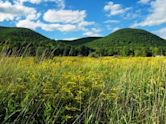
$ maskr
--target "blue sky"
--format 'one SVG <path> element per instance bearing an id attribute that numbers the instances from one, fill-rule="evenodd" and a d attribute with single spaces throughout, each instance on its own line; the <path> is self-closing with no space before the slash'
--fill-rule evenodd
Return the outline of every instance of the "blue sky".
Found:
<path id="1" fill-rule="evenodd" d="M 52 39 L 72 39 L 91 36 L 105 36 L 119 29 L 124 28 L 141 28 L 156 34 L 166 39 L 166 0 L 0 0 L 0 26 L 12 26 L 29 28 L 34 30 Z"/>

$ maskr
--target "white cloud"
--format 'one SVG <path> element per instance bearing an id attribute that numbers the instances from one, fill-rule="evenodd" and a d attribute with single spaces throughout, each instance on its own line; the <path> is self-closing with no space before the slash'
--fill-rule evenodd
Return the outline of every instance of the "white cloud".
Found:
<path id="1" fill-rule="evenodd" d="M 166 5 L 165 7 L 166 0 L 156 0 L 152 2 L 151 5 L 151 13 L 147 16 L 145 20 L 141 22 L 133 24 L 132 27 L 145 26 L 153 26 L 162 24 L 166 24 Z"/>
<path id="2" fill-rule="evenodd" d="M 140 17 L 140 12 L 138 11 L 134 11 L 136 12 L 128 13 L 126 14 L 124 18 L 127 19 L 131 19 L 129 20 L 135 19 Z"/>
<path id="3" fill-rule="evenodd" d="M 42 29 L 50 31 L 53 31 L 54 29 L 65 32 L 72 31 L 86 30 L 86 27 L 89 26 L 93 25 L 96 23 L 94 22 L 89 22 L 85 20 L 85 19 L 87 15 L 85 10 L 59 10 L 52 9 L 48 10 L 48 11 L 44 13 L 43 19 L 47 22 L 50 23 L 46 26 L 42 27 Z"/>
<path id="4" fill-rule="evenodd" d="M 46 31 L 51 31 L 58 30 L 62 32 L 65 32 L 74 31 L 78 30 L 77 26 L 70 24 L 47 24 L 40 21 L 33 21 L 26 19 L 24 20 L 22 20 L 18 21 L 17 25 L 15 26 L 20 27 L 29 28 L 35 30 L 36 28 L 40 28 Z"/>
<path id="5" fill-rule="evenodd" d="M 17 21 L 19 22 L 15 25 L 18 27 L 20 27 L 29 28 L 35 30 L 37 28 L 41 27 L 42 24 L 39 22 L 32 21 L 27 19 L 23 20 Z"/>
<path id="6" fill-rule="evenodd" d="M 65 8 L 65 4 L 64 0 L 54 0 L 58 6 L 59 8 L 64 9 Z"/>
<path id="7" fill-rule="evenodd" d="M 118 20 L 108 20 L 104 22 L 106 25 L 107 30 L 112 31 L 113 30 L 112 27 L 114 24 L 120 23 L 120 21 Z"/>
<path id="8" fill-rule="evenodd" d="M 65 38 L 62 40 L 66 40 L 70 41 L 79 39 L 80 38 L 72 37 L 70 38 Z"/>
<path id="9" fill-rule="evenodd" d="M 7 1 L 5 2 L 3 2 L 1 0 L 0 5 L 0 20 L 1 22 L 6 20 L 7 21 L 12 21 L 19 18 L 27 18 L 31 20 L 33 19 L 37 19 L 39 15 L 35 9 L 30 7 L 27 7 L 23 5 L 15 3 L 16 4 L 13 4 Z"/>
<path id="10" fill-rule="evenodd" d="M 108 20 L 104 22 L 104 23 L 108 24 L 117 23 L 121 22 L 118 20 Z"/>
<path id="11" fill-rule="evenodd" d="M 112 32 L 114 32 L 120 29 L 120 27 L 116 27 L 112 29 Z"/>
<path id="12" fill-rule="evenodd" d="M 65 7 L 65 1 L 63 0 L 45 0 L 45 2 L 53 2 L 57 4 L 57 5 L 60 9 L 64 9 Z"/>
<path id="13" fill-rule="evenodd" d="M 109 2 L 104 6 L 104 10 L 108 13 L 109 16 L 113 16 L 117 15 L 122 14 L 129 10 L 129 8 L 124 8 L 119 4 L 115 4 L 111 1 Z"/>
<path id="14" fill-rule="evenodd" d="M 65 8 L 65 4 L 64 0 L 18 0 L 14 1 L 17 3 L 24 4 L 26 2 L 34 4 L 40 4 L 42 2 L 53 2 L 59 7 L 57 8 L 64 9 Z"/>
<path id="15" fill-rule="evenodd" d="M 41 29 L 48 31 L 52 31 L 57 30 L 62 32 L 66 32 L 77 31 L 77 29 L 78 31 L 77 26 L 70 24 L 42 24 L 41 27 Z"/>
<path id="16" fill-rule="evenodd" d="M 165 39 L 166 39 L 166 27 L 160 29 L 159 30 L 154 32 L 155 33 L 161 37 Z"/>
<path id="17" fill-rule="evenodd" d="M 94 37 L 101 36 L 101 33 L 100 35 L 101 30 L 96 28 L 93 28 L 88 30 L 82 35 L 90 37 Z"/>
<path id="18" fill-rule="evenodd" d="M 83 21 L 86 16 L 86 11 L 83 10 L 81 11 L 64 10 L 57 10 L 51 9 L 53 10 L 48 10 L 44 15 L 44 17 L 43 17 L 45 21 L 53 23 L 61 22 L 64 23 L 78 23 Z"/>
<path id="19" fill-rule="evenodd" d="M 77 28 L 80 30 L 86 31 L 86 27 L 89 26 L 95 25 L 95 22 L 91 22 L 83 21 L 77 24 Z"/>
<path id="20" fill-rule="evenodd" d="M 151 0 L 139 0 L 138 2 L 142 4 L 146 4 L 150 3 Z"/>
<path id="21" fill-rule="evenodd" d="M 0 2 L 0 22 L 7 21 L 11 21 L 15 22 L 17 27 L 21 27 L 28 28 L 35 30 L 35 29 L 39 28 L 46 31 L 59 31 L 64 32 L 83 31 L 87 31 L 87 27 L 95 24 L 95 22 L 90 22 L 85 20 L 85 19 L 87 15 L 85 10 L 67 10 L 63 9 L 65 8 L 64 0 L 19 0 L 15 0 L 12 2 L 11 2 L 3 0 L 1 1 Z M 36 9 L 32 7 L 29 7 L 24 3 L 27 2 L 34 4 L 38 4 L 42 2 L 49 2 L 47 1 L 54 2 L 59 5 L 59 9 L 50 9 L 45 12 L 46 13 L 39 13 Z M 43 21 L 38 17 L 43 16 Z"/>
<path id="22" fill-rule="evenodd" d="M 43 0 L 16 0 L 16 2 L 23 4 L 24 2 L 28 2 L 34 4 L 38 4 Z"/>
<path id="23" fill-rule="evenodd" d="M 57 30 L 63 32 L 70 32 L 84 30 L 82 31 L 86 30 L 86 26 L 94 24 L 91 22 L 86 22 L 86 21 L 79 24 L 67 24 L 53 23 L 49 24 L 51 23 L 44 23 L 40 21 L 36 21 L 25 19 L 26 20 L 22 20 L 18 21 L 17 25 L 15 26 L 19 27 L 23 27 L 28 28 L 35 30 L 37 28 L 39 28 L 46 31 L 53 31 Z"/>

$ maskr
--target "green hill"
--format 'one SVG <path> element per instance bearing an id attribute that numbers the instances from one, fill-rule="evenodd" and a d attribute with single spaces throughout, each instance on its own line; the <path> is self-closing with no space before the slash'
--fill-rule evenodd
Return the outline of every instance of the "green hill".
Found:
<path id="1" fill-rule="evenodd" d="M 61 56 L 75 56 L 80 55 L 82 56 L 93 55 L 95 54 L 99 56 L 111 56 L 115 55 L 126 56 L 149 56 L 162 55 L 166 55 L 166 40 L 163 39 L 151 33 L 144 30 L 138 29 L 132 29 L 128 28 L 119 30 L 105 37 L 93 37 L 81 38 L 76 40 L 70 41 L 62 41 L 64 40 L 59 41 L 51 40 L 48 38 L 32 30 L 24 28 L 6 27 L 0 27 L 0 51 L 2 51 L 2 53 L 6 53 L 10 55 L 12 54 L 21 55 L 25 53 L 26 50 L 27 55 L 32 55 L 34 56 L 39 55 L 43 55 L 43 53 L 46 53 L 46 55 Z"/>
<path id="2" fill-rule="evenodd" d="M 15 53 L 16 54 L 22 55 L 26 50 L 31 55 L 36 55 L 37 52 L 43 53 L 46 49 L 50 51 L 51 50 L 55 49 L 57 46 L 62 44 L 63 43 L 58 43 L 54 41 L 53 41 L 46 37 L 32 30 L 26 28 L 8 27 L 0 27 L 0 52 L 3 51 L 3 53 L 11 54 Z"/>
<path id="3" fill-rule="evenodd" d="M 95 49 L 95 54 L 102 56 L 111 56 L 115 55 L 126 56 L 151 56 L 162 55 L 166 55 L 166 40 L 163 39 L 151 33 L 144 30 L 138 29 L 124 28 L 126 29 L 121 29 L 107 36 L 96 40 L 92 42 L 89 42 L 85 44 L 86 46 L 92 49 Z"/>
<path id="4" fill-rule="evenodd" d="M 70 41 L 64 41 L 66 40 L 62 41 L 60 41 L 68 45 L 78 46 L 83 45 L 87 43 L 92 42 L 98 39 L 103 38 L 101 37 L 84 37 L 86 38 L 82 38 Z"/>
<path id="5" fill-rule="evenodd" d="M 87 56 L 90 52 L 92 50 L 84 46 L 80 46 L 81 42 L 89 42 L 89 40 L 92 41 L 92 39 L 98 39 L 96 38 L 86 38 L 74 41 L 73 40 L 72 44 L 68 43 L 68 41 L 63 42 L 61 41 L 50 40 L 50 39 L 32 30 L 26 28 L 8 27 L 0 27 L 0 54 L 2 53 L 6 55 L 19 55 L 19 56 L 26 53 L 26 55 L 28 55 L 33 56 L 46 54 L 48 56 L 62 56 L 62 55 L 66 56 L 71 55 L 69 56 L 74 56 L 78 55 Z M 74 44 L 78 44 L 79 45 L 75 47 L 75 45 Z"/>
<path id="6" fill-rule="evenodd" d="M 153 47 L 166 46 L 166 41 L 163 39 L 151 33 L 144 30 L 139 29 L 135 29 L 125 28 L 127 29 L 122 29 L 115 32 L 103 38 L 96 40 L 92 42 L 87 43 L 86 45 L 92 48 L 97 48 L 102 47 L 102 48 L 119 47 L 125 47 L 123 46 L 130 47 Z"/>
<path id="7" fill-rule="evenodd" d="M 19 43 L 28 42 L 37 42 L 35 43 L 45 41 L 51 40 L 42 35 L 32 30 L 25 28 L 8 27 L 0 27 L 0 39 L 1 43 L 4 42 L 16 43 L 21 42 Z"/>

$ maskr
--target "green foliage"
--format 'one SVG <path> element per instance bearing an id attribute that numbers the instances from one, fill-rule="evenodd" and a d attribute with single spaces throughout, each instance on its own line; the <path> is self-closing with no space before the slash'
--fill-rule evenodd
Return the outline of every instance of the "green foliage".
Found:
<path id="1" fill-rule="evenodd" d="M 95 52 L 91 52 L 89 55 L 89 57 L 93 57 L 96 58 L 100 56 Z"/>
<path id="2" fill-rule="evenodd" d="M 62 42 L 68 45 L 77 46 L 85 45 L 87 43 L 92 42 L 98 39 L 103 38 L 101 37 L 85 37 L 87 38 L 82 38 L 70 41 L 61 40 L 58 42 Z"/>
<path id="3" fill-rule="evenodd" d="M 165 109 L 166 105 L 166 101 L 165 97 L 166 91 L 166 57 L 154 58 L 139 57 L 125 58 L 118 58 L 108 57 L 104 58 L 72 57 L 58 57 L 51 59 L 43 60 L 37 63 L 36 63 L 34 58 L 30 57 L 26 58 L 16 57 L 0 57 L 0 119 L 0 123 L 15 123 L 19 124 L 30 123 L 52 124 L 54 123 L 58 124 L 65 123 L 84 123 L 88 124 L 99 123 L 109 123 L 113 124 L 117 123 L 121 124 L 126 123 L 157 123 L 166 124 L 166 113 Z"/>
<path id="4" fill-rule="evenodd" d="M 128 29 L 122 29 L 115 32 L 103 38 L 101 38 L 92 42 L 87 43 L 87 46 L 94 48 L 103 47 L 103 48 L 118 47 L 147 47 L 152 46 L 150 47 L 166 46 L 166 41 L 155 35 L 143 30 L 137 29 L 132 29 L 126 28 Z"/>
<path id="5" fill-rule="evenodd" d="M 75 40 L 71 41 L 57 41 L 51 40 L 45 37 L 40 34 L 33 31 L 29 29 L 23 28 L 14 28 L 0 27 L 0 48 L 1 54 L 12 56 L 10 55 L 19 56 L 38 56 L 42 58 L 47 57 L 48 59 L 48 55 L 51 58 L 55 56 L 87 56 L 90 54 L 95 52 L 98 56 L 153 56 L 158 56 L 166 55 L 166 41 L 155 35 L 143 30 L 135 29 L 122 29 L 115 32 L 105 37 L 89 37 Z"/>
<path id="6" fill-rule="evenodd" d="M 96 50 L 98 53 L 100 50 L 100 54 L 104 56 L 112 55 L 131 56 L 150 56 L 163 55 L 161 48 L 165 50 L 166 50 L 166 41 L 155 35 L 143 30 L 136 29 L 132 29 L 126 28 L 128 29 L 122 29 L 115 32 L 107 36 L 96 40 L 92 42 L 89 42 L 85 44 L 86 46 Z M 106 51 L 108 52 L 104 52 L 103 49 Z"/>

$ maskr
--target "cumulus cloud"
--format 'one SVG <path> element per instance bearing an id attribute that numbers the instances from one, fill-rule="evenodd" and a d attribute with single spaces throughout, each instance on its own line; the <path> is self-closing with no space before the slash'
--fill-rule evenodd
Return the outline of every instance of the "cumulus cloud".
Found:
<path id="1" fill-rule="evenodd" d="M 166 28 L 162 28 L 154 32 L 155 33 L 159 35 L 161 37 L 165 39 L 166 39 Z"/>
<path id="2" fill-rule="evenodd" d="M 66 40 L 71 41 L 79 39 L 80 38 L 75 37 L 71 37 L 69 38 L 65 38 L 62 40 Z"/>
<path id="3" fill-rule="evenodd" d="M 35 30 L 37 28 L 41 27 L 42 23 L 41 25 L 41 22 L 37 21 L 39 22 L 37 22 L 30 20 L 27 19 L 23 20 L 17 21 L 19 22 L 15 25 L 18 27 L 20 27 L 29 28 Z"/>
<path id="4" fill-rule="evenodd" d="M 121 21 L 117 20 L 106 20 L 104 23 L 108 24 L 119 23 Z"/>
<path id="5" fill-rule="evenodd" d="M 24 2 L 28 2 L 33 4 L 37 4 L 41 3 L 41 0 L 16 0 L 16 2 L 23 4 Z"/>
<path id="6" fill-rule="evenodd" d="M 95 22 L 92 22 L 86 21 L 87 14 L 85 10 L 65 10 L 65 5 L 64 0 L 18 0 L 13 0 L 12 2 L 3 0 L 1 1 L 0 2 L 0 22 L 7 21 L 11 21 L 15 22 L 17 27 L 21 27 L 28 28 L 35 30 L 35 29 L 39 28 L 46 31 L 55 31 L 55 30 L 63 32 L 83 31 L 87 31 L 87 27 L 95 24 Z M 37 9 L 33 8 L 32 6 L 30 7 L 25 4 L 27 2 L 28 2 L 32 4 L 39 4 L 42 2 L 53 2 L 57 4 L 58 8 L 50 9 L 43 13 L 38 12 Z M 38 17 L 43 17 L 43 21 L 41 18 Z"/>
<path id="7" fill-rule="evenodd" d="M 26 20 L 22 20 L 18 21 L 17 25 L 15 26 L 20 27 L 22 27 L 29 28 L 34 30 L 38 28 L 39 28 L 46 31 L 53 31 L 57 30 L 63 32 L 69 32 L 78 31 L 82 30 L 82 31 L 86 30 L 86 26 L 88 26 L 94 24 L 93 22 L 82 22 L 78 24 L 69 24 L 53 23 L 43 23 L 45 22 L 31 20 L 25 19 Z"/>
<path id="8" fill-rule="evenodd" d="M 59 8 L 64 9 L 65 8 L 65 4 L 64 0 L 16 0 L 15 2 L 22 4 L 24 4 L 26 2 L 34 4 L 40 4 L 42 2 L 54 2 Z"/>
<path id="9" fill-rule="evenodd" d="M 120 29 L 120 27 L 116 27 L 112 29 L 112 32 L 114 32 Z"/>
<path id="10" fill-rule="evenodd" d="M 129 10 L 129 8 L 123 8 L 121 4 L 115 4 L 111 1 L 109 2 L 104 6 L 104 10 L 108 13 L 109 16 L 113 16 L 117 15 L 122 14 Z"/>
<path id="11" fill-rule="evenodd" d="M 41 27 L 41 29 L 48 31 L 51 31 L 58 30 L 62 32 L 66 32 L 77 31 L 78 30 L 76 25 L 68 24 L 42 24 Z"/>
<path id="12" fill-rule="evenodd" d="M 78 28 L 74 25 L 70 24 L 47 24 L 40 21 L 34 21 L 26 19 L 24 20 L 20 20 L 17 24 L 16 26 L 18 27 L 22 27 L 29 28 L 34 30 L 38 28 L 40 28 L 46 31 L 51 31 L 58 30 L 62 32 L 76 31 L 77 29 Z"/>
<path id="13" fill-rule="evenodd" d="M 165 7 L 166 0 L 156 0 L 152 2 L 151 5 L 151 13 L 146 17 L 144 21 L 137 23 L 133 24 L 132 27 L 145 26 L 153 26 L 162 24 L 166 24 L 166 5 Z"/>
<path id="14" fill-rule="evenodd" d="M 60 9 L 64 9 L 65 7 L 65 1 L 63 0 L 45 0 L 45 2 L 53 2 L 57 4 L 57 5 Z"/>
<path id="15" fill-rule="evenodd" d="M 5 2 L 1 1 L 0 4 L 0 19 L 1 23 L 3 21 L 12 21 L 19 18 L 28 18 L 30 20 L 38 18 L 39 15 L 35 9 L 31 7 L 27 7 L 23 5 L 19 4 L 13 4 L 7 1 Z"/>
<path id="16" fill-rule="evenodd" d="M 92 25 L 96 24 L 94 23 L 96 22 L 89 22 L 85 20 L 85 19 L 87 15 L 85 10 L 59 10 L 51 9 L 44 13 L 44 14 L 43 18 L 46 22 L 51 23 L 45 28 L 42 29 L 48 30 L 49 29 L 50 31 L 54 29 L 58 29 L 58 30 L 66 32 L 68 31 L 72 31 L 85 30 L 85 27 Z"/>
<path id="17" fill-rule="evenodd" d="M 151 0 L 139 0 L 138 2 L 142 4 L 146 4 L 150 3 Z"/>
<path id="18" fill-rule="evenodd" d="M 44 17 L 43 17 L 45 21 L 53 23 L 61 22 L 66 23 L 77 23 L 83 21 L 86 16 L 86 11 L 82 10 L 84 11 L 80 11 L 66 10 L 57 10 L 51 9 L 53 10 L 48 10 L 44 15 Z"/>
<path id="19" fill-rule="evenodd" d="M 101 30 L 97 28 L 92 28 L 88 30 L 83 34 L 84 36 L 93 37 L 101 36 L 100 31 L 101 33 Z"/>

